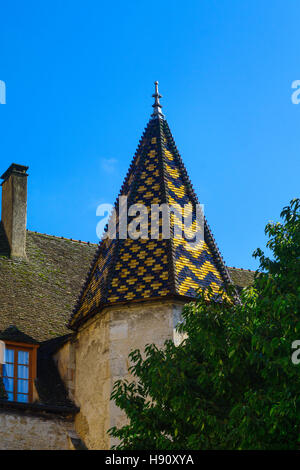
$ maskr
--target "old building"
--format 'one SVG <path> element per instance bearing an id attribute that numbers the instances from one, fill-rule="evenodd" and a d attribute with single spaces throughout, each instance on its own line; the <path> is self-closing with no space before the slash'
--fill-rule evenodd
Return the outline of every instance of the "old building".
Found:
<path id="1" fill-rule="evenodd" d="M 109 398 L 115 379 L 128 376 L 128 355 L 131 349 L 142 348 L 150 341 L 162 346 L 166 339 L 179 340 L 175 329 L 184 303 L 194 299 L 198 290 L 210 286 L 216 295 L 223 284 L 233 283 L 239 290 L 253 281 L 253 272 L 226 267 L 206 220 L 204 224 L 204 241 L 191 248 L 186 238 L 177 238 L 173 233 L 178 221 L 175 214 L 171 218 L 172 238 L 164 239 L 159 232 L 154 236 L 147 230 L 148 237 L 134 239 L 129 237 L 104 238 L 98 245 L 26 231 L 27 193 L 27 167 L 13 163 L 2 176 L 2 208 L 0 238 L 0 449 L 109 449 L 111 443 L 106 431 L 110 426 L 124 422 L 124 416 Z M 190 203 L 193 211 L 198 201 L 161 108 L 156 83 L 154 110 L 142 136 L 119 195 L 126 196 L 128 207 L 138 204 L 150 209 L 154 204 L 183 205 Z M 117 215 L 116 223 L 117 235 L 121 235 L 121 221 Z M 118 215 L 120 210 L 118 197 L 115 207 Z"/>

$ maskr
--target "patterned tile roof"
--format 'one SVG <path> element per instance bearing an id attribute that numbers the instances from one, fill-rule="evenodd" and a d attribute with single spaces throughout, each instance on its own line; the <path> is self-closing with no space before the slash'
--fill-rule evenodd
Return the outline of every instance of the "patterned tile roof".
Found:
<path id="1" fill-rule="evenodd" d="M 113 238 L 104 237 L 99 246 L 70 321 L 69 326 L 74 329 L 81 323 L 107 305 L 116 303 L 179 296 L 183 298 L 195 298 L 198 290 L 210 286 L 216 294 L 224 283 L 231 283 L 231 278 L 218 249 L 206 220 L 204 224 L 204 243 L 200 242 L 197 248 L 192 249 L 187 239 L 173 236 L 169 239 L 162 239 L 161 234 L 155 239 L 151 238 L 150 225 L 146 230 L 146 237 L 137 239 L 117 237 Z M 198 201 L 176 146 L 167 122 L 158 107 L 146 127 L 120 192 L 119 196 L 128 196 L 128 208 L 133 204 L 143 204 L 149 211 L 152 204 L 184 205 L 190 203 L 193 208 L 193 227 L 195 227 L 195 208 Z M 117 235 L 119 234 L 120 222 L 118 215 L 119 207 L 119 197 L 115 204 L 117 215 L 116 219 Z M 172 234 L 179 222 L 175 215 L 171 215 Z M 128 225 L 134 218 L 128 217 Z"/>

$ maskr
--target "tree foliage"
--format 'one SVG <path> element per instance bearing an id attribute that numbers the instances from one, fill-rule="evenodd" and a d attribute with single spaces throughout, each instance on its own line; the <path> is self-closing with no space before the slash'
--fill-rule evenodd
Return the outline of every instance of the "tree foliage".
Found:
<path id="1" fill-rule="evenodd" d="M 122 380 L 115 383 L 112 398 L 128 417 L 128 424 L 120 428 L 111 428 L 110 435 L 119 438 L 118 449 L 184 450 L 197 449 L 297 449 L 300 443 L 300 365 L 292 364 L 292 342 L 300 339 L 300 200 L 293 200 L 281 213 L 282 223 L 268 223 L 265 232 L 269 238 L 267 245 L 273 254 L 271 259 L 259 249 L 253 254 L 260 259 L 260 268 L 253 286 L 242 290 L 240 303 L 234 302 L 232 290 L 227 291 L 228 300 L 215 299 L 209 291 L 201 294 L 197 302 L 186 305 L 183 312 L 183 321 L 177 329 L 187 336 L 177 348 L 172 341 L 167 341 L 161 350 L 154 345 L 147 345 L 143 355 L 138 349 L 130 354 L 133 381 Z"/>

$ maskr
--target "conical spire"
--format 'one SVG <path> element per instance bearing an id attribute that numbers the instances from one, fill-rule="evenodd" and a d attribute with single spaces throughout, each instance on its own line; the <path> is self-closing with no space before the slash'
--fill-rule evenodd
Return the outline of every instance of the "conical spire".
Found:
<path id="1" fill-rule="evenodd" d="M 153 113 L 151 116 L 152 119 L 159 118 L 164 119 L 164 115 L 161 110 L 162 109 L 162 105 L 160 103 L 159 99 L 163 96 L 159 94 L 158 87 L 159 82 L 157 81 L 154 82 L 155 88 L 155 93 L 151 96 L 155 98 L 155 101 L 153 105 L 152 106 L 154 109 Z"/>
<path id="2" fill-rule="evenodd" d="M 204 224 L 204 240 L 192 249 L 186 239 L 173 236 L 167 239 L 152 236 L 150 216 L 149 215 L 148 236 L 136 239 L 119 237 L 119 226 L 120 220 L 117 215 L 116 238 L 105 238 L 101 241 L 69 324 L 72 329 L 76 329 L 82 323 L 108 305 L 127 303 L 127 302 L 179 297 L 186 300 L 195 298 L 200 290 L 209 287 L 217 294 L 223 285 L 231 282 L 230 276 L 221 256 L 206 220 Z M 161 112 L 160 97 L 156 82 L 154 98 L 154 112 L 143 134 L 119 195 L 127 197 L 128 209 L 134 205 L 143 205 L 150 215 L 153 205 L 165 204 L 169 206 L 179 205 L 181 208 L 190 203 L 194 209 L 199 202 L 194 191 L 168 125 Z M 118 197 L 115 206 L 118 215 L 122 203 Z M 178 223 L 174 216 L 171 223 L 173 232 Z M 127 224 L 128 228 L 133 219 L 128 211 Z"/>

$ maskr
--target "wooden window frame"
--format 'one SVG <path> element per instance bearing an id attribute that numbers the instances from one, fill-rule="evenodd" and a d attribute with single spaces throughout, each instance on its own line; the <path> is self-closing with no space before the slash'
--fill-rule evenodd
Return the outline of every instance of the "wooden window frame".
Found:
<path id="1" fill-rule="evenodd" d="M 18 402 L 17 397 L 18 392 L 17 389 L 19 379 L 17 370 L 18 366 L 18 360 L 17 362 L 18 352 L 20 351 L 29 352 L 29 362 L 28 366 L 29 370 L 28 387 L 28 394 L 23 394 L 28 396 L 28 403 L 31 403 L 33 400 L 33 384 L 36 377 L 37 365 L 37 350 L 39 346 L 34 344 L 21 343 L 10 341 L 4 340 L 5 348 L 14 350 L 14 370 L 13 383 L 14 381 L 13 392 L 14 402 Z M 1 363 L 0 368 L 1 375 L 3 378 L 3 368 Z"/>

